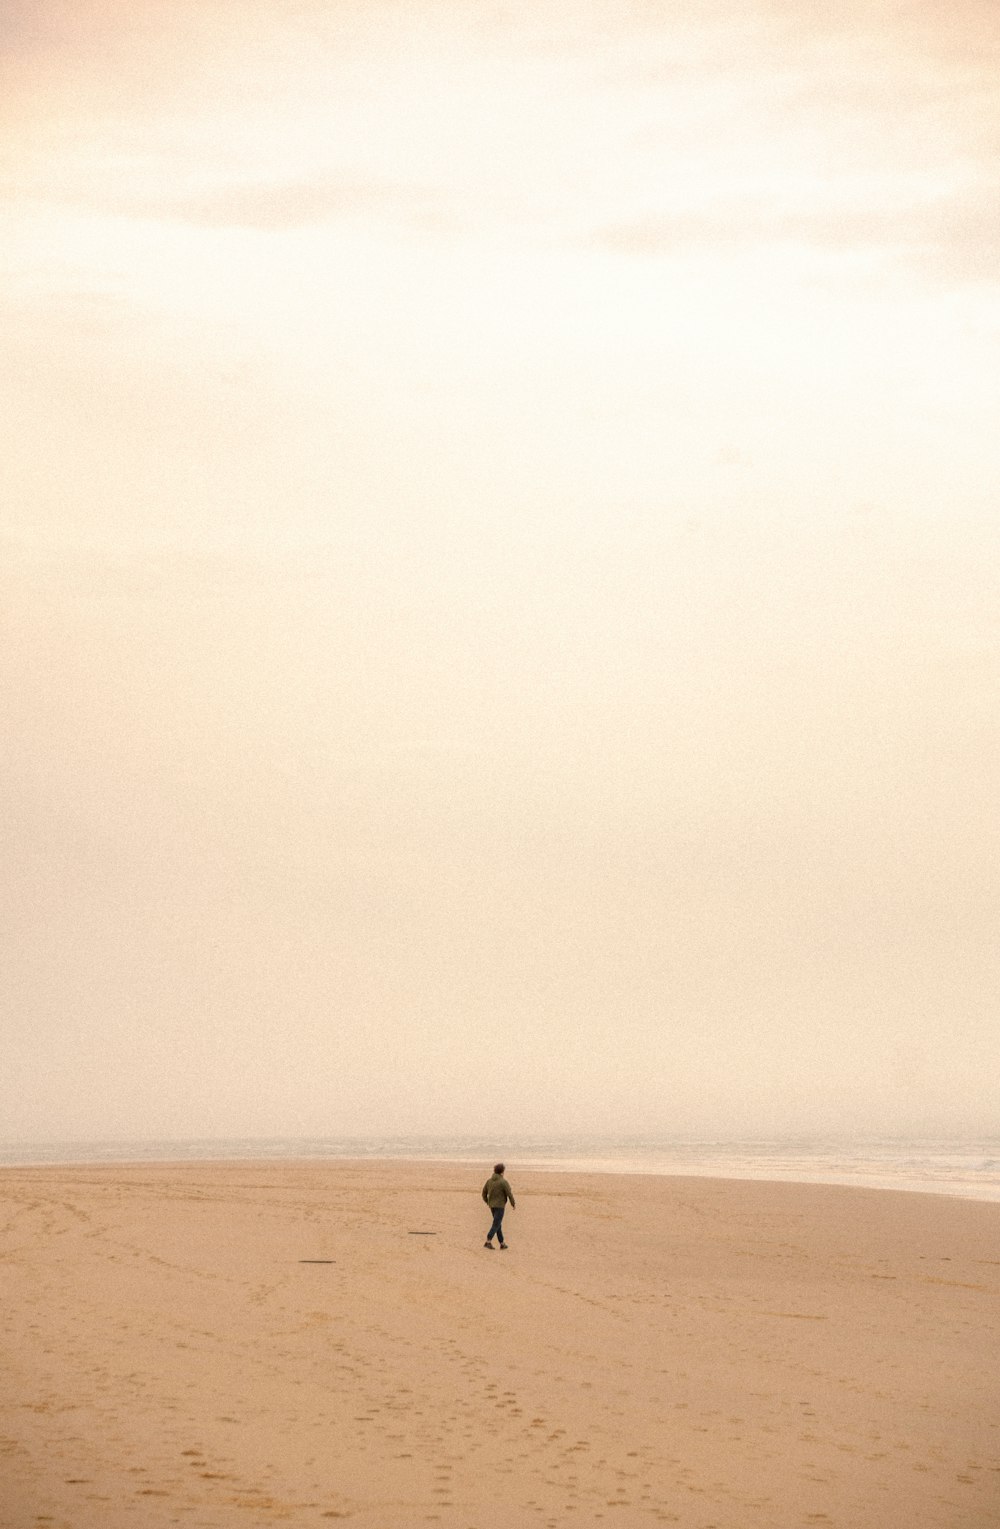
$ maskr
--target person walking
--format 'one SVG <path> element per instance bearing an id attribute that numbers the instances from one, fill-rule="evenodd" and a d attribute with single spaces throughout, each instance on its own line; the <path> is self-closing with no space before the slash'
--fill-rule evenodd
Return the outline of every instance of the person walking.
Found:
<path id="1" fill-rule="evenodd" d="M 497 1236 L 500 1249 L 505 1251 L 508 1245 L 504 1239 L 502 1225 L 505 1209 L 508 1201 L 512 1209 L 516 1208 L 514 1197 L 509 1184 L 504 1176 L 505 1165 L 501 1162 L 494 1165 L 494 1172 L 483 1187 L 482 1198 L 493 1213 L 493 1220 L 484 1246 L 493 1251 L 493 1236 Z"/>

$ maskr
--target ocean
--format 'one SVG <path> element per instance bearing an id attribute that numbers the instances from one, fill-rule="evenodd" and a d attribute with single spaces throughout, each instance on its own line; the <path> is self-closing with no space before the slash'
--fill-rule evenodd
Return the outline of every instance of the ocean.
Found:
<path id="1" fill-rule="evenodd" d="M 889 1139 L 789 1138 L 771 1140 L 569 1137 L 496 1139 L 434 1136 L 412 1136 L 63 1142 L 0 1144 L 0 1166 L 165 1162 L 292 1161 L 357 1158 L 470 1162 L 481 1170 L 502 1155 L 511 1171 L 541 1169 L 559 1172 L 632 1173 L 833 1184 L 934 1193 L 1000 1203 L 1000 1137 L 968 1139 Z"/>

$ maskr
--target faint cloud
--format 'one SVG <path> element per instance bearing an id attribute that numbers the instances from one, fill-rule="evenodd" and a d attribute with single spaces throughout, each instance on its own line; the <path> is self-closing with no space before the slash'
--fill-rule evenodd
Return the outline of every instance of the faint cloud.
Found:
<path id="1" fill-rule="evenodd" d="M 213 227 L 241 227 L 269 231 L 308 226 L 328 220 L 381 213 L 409 224 L 433 229 L 443 222 L 439 195 L 428 189 L 397 184 L 353 181 L 333 176 L 283 183 L 255 183 L 227 186 L 201 195 L 155 203 L 155 215 Z"/>
<path id="2" fill-rule="evenodd" d="M 8 198 L 121 217 L 148 219 L 218 229 L 250 229 L 269 233 L 307 227 L 333 220 L 377 217 L 432 232 L 446 228 L 450 221 L 442 194 L 432 188 L 400 183 L 361 180 L 334 174 L 283 181 L 248 181 L 224 183 L 195 192 L 166 190 L 153 195 L 137 186 L 101 184 L 87 166 L 75 185 L 67 175 L 59 184 L 30 183 L 8 169 L 0 174 Z M 142 178 L 133 171 L 134 183 Z"/>
<path id="3" fill-rule="evenodd" d="M 658 257 L 697 251 L 721 257 L 765 246 L 794 245 L 825 253 L 870 257 L 893 263 L 901 261 L 947 280 L 1000 281 L 1000 261 L 996 233 L 1000 211 L 1000 183 L 992 182 L 971 187 L 961 192 L 905 207 L 792 210 L 764 197 L 721 200 L 705 209 L 606 225 L 584 239 L 593 247 L 641 257 Z"/>

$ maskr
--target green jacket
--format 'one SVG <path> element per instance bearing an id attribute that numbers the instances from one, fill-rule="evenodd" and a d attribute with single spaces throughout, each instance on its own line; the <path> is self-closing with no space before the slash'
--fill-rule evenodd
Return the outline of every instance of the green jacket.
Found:
<path id="1" fill-rule="evenodd" d="M 492 1210 L 504 1205 L 509 1201 L 512 1207 L 516 1205 L 510 1186 L 505 1177 L 494 1173 L 487 1181 L 482 1190 L 482 1198 Z"/>

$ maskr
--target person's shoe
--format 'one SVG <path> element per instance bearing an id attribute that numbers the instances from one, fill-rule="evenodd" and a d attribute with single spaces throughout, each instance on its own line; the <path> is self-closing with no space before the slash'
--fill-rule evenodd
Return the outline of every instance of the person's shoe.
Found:
<path id="1" fill-rule="evenodd" d="M 499 1244 L 500 1250 L 507 1250 L 508 1246 L 504 1241 Z"/>
<path id="2" fill-rule="evenodd" d="M 493 1245 L 491 1241 L 487 1241 L 484 1243 L 484 1247 L 492 1251 L 493 1250 Z"/>

